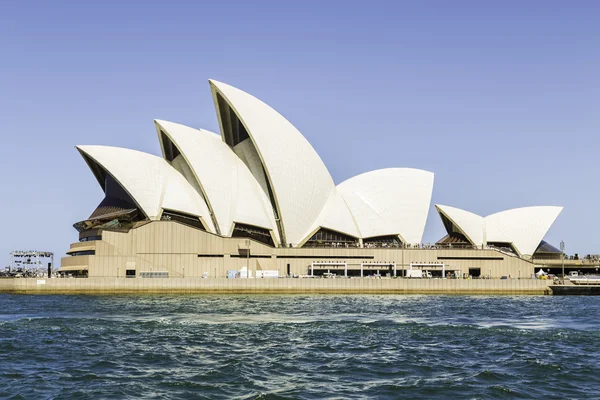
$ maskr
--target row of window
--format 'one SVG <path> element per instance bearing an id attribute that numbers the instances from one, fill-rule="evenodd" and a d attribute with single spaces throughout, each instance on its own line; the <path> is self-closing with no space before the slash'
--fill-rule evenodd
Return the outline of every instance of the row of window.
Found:
<path id="1" fill-rule="evenodd" d="M 88 250 L 86 251 L 82 251 L 70 253 L 71 256 L 86 256 L 95 255 L 95 250 Z"/>
<path id="2" fill-rule="evenodd" d="M 236 223 L 233 230 L 232 237 L 243 237 L 252 239 L 270 246 L 274 248 L 274 244 L 269 230 L 249 225 L 242 224 Z"/>
<path id="3" fill-rule="evenodd" d="M 94 236 L 84 237 L 80 239 L 80 242 L 97 241 L 102 240 L 102 236 L 100 235 L 96 235 L 98 236 Z"/>
<path id="4" fill-rule="evenodd" d="M 160 272 L 140 272 L 140 277 L 143 278 L 168 278 L 170 273 L 162 271 Z M 134 277 L 135 275 L 135 271 L 133 270 L 130 271 L 134 271 Z"/>
<path id="5" fill-rule="evenodd" d="M 169 210 L 164 210 L 162 215 L 161 220 L 169 221 L 170 220 L 178 222 L 204 231 L 205 229 L 201 221 L 196 217 L 190 215 Z"/>

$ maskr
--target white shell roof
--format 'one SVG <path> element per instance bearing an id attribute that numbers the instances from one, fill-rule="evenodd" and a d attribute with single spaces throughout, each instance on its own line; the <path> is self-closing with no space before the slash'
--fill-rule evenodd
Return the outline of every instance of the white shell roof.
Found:
<path id="1" fill-rule="evenodd" d="M 228 145 L 222 141 L 219 135 L 205 130 L 199 130 L 175 123 L 166 121 L 155 121 L 158 133 L 162 130 L 177 147 L 190 167 L 207 202 L 214 214 L 222 235 L 230 237 L 235 223 L 243 223 L 272 230 L 278 240 L 276 225 L 269 200 L 245 164 L 238 157 Z M 164 151 L 161 134 L 159 134 L 161 145 Z"/>
<path id="2" fill-rule="evenodd" d="M 392 168 L 368 172 L 349 179 L 336 187 L 324 163 L 310 144 L 291 123 L 269 106 L 251 95 L 229 85 L 211 80 L 210 85 L 218 112 L 219 124 L 223 125 L 217 97 L 222 97 L 243 125 L 249 137 L 239 135 L 244 130 L 236 128 L 231 136 L 237 135 L 232 150 L 223 137 L 214 133 L 164 121 L 155 121 L 165 157 L 162 131 L 180 152 L 170 161 L 152 155 L 131 150 L 101 146 L 82 146 L 77 149 L 106 169 L 126 190 L 150 219 L 159 219 L 163 208 L 199 216 L 209 231 L 230 237 L 235 223 L 247 224 L 271 230 L 276 242 L 281 242 L 278 222 L 285 237 L 285 244 L 299 246 L 321 227 L 359 238 L 398 235 L 404 243 L 420 243 L 422 238 L 432 195 L 434 176 L 431 172 L 407 168 Z M 438 211 L 444 214 L 475 243 L 484 243 L 486 229 L 482 217 L 451 207 L 439 206 Z M 489 234 L 497 238 L 518 235 L 502 222 L 513 214 L 506 214 L 497 221 L 491 216 Z M 541 213 L 532 236 L 536 237 L 547 224 L 547 213 Z M 517 238 L 518 245 L 528 250 L 532 243 Z M 274 220 L 277 213 L 281 221 Z"/>
<path id="3" fill-rule="evenodd" d="M 554 222 L 563 209 L 562 207 L 550 206 L 536 206 L 508 210 L 490 215 L 485 218 L 485 233 L 487 242 L 508 242 L 513 244 L 513 245 L 521 255 L 533 255 L 535 251 Z"/>
<path id="4" fill-rule="evenodd" d="M 353 216 L 340 192 L 336 189 L 331 192 L 331 194 L 327 202 L 321 213 L 308 232 L 305 236 L 303 241 L 298 244 L 302 245 L 316 233 L 320 228 L 324 228 L 345 234 L 359 239 L 361 236 Z"/>
<path id="5" fill-rule="evenodd" d="M 520 255 L 532 256 L 563 208 L 554 206 L 541 206 L 517 208 L 500 212 L 484 217 L 459 209 L 447 206 L 436 205 L 438 212 L 446 216 L 476 245 L 480 246 L 490 242 L 498 242 L 511 243 Z"/>
<path id="6" fill-rule="evenodd" d="M 338 185 L 338 189 L 347 204 L 360 232 L 362 238 L 367 238 L 388 235 L 399 235 L 404 243 L 420 243 L 425 227 L 433 189 L 434 174 L 427 171 L 408 168 L 388 168 L 369 172 L 353 177 Z"/>
<path id="7" fill-rule="evenodd" d="M 77 146 L 78 150 L 105 169 L 127 192 L 148 217 L 153 220 L 159 219 L 163 208 L 181 212 L 202 218 L 204 224 L 209 232 L 214 232 L 214 227 L 211 221 L 208 208 L 201 197 L 189 184 L 181 174 L 160 157 L 130 149 L 106 146 Z"/>
<path id="8" fill-rule="evenodd" d="M 219 92 L 228 103 L 245 127 L 257 150 L 272 188 L 287 243 L 298 245 L 317 219 L 335 187 L 329 172 L 319 156 L 310 144 L 294 126 L 276 111 L 266 104 L 251 95 L 229 85 L 211 80 L 210 82 L 213 93 Z"/>
<path id="9" fill-rule="evenodd" d="M 442 205 L 436 205 L 437 212 L 444 215 L 474 244 L 481 246 L 484 242 L 484 218 L 476 214 L 458 208 Z"/>

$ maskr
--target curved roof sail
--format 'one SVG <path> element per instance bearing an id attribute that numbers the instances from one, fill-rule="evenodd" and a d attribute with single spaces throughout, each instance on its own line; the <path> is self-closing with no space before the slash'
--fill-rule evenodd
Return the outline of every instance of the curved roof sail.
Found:
<path id="1" fill-rule="evenodd" d="M 177 218 L 222 236 L 250 236 L 270 245 L 301 246 L 307 241 L 322 241 L 323 237 L 339 237 L 354 246 L 362 239 L 371 244 L 378 240 L 396 242 L 396 237 L 406 244 L 421 243 L 431 201 L 434 177 L 432 172 L 409 168 L 390 168 L 368 172 L 351 178 L 336 186 L 324 163 L 305 137 L 284 117 L 264 102 L 233 86 L 210 80 L 210 86 L 222 135 L 166 121 L 155 121 L 163 158 L 134 150 L 104 146 L 76 146 L 105 192 L 103 200 L 86 223 L 111 218 L 118 212 L 138 221 L 142 213 L 149 220 Z M 516 208 L 483 217 L 467 211 L 443 205 L 435 205 L 449 235 L 441 243 L 482 246 L 486 244 L 511 247 L 511 251 L 521 256 L 532 256 L 563 208 L 548 206 Z"/>
<path id="2" fill-rule="evenodd" d="M 554 206 L 536 206 L 532 207 L 526 207 L 508 210 L 490 215 L 485 218 L 486 224 L 486 240 L 489 242 L 505 242 L 512 243 L 519 253 L 524 256 L 532 256 L 546 234 L 558 216 L 561 212 L 563 208 Z"/>
<path id="3" fill-rule="evenodd" d="M 261 162 L 260 168 L 253 167 L 252 172 L 259 182 L 263 173 L 267 192 L 279 222 L 279 229 L 284 243 L 298 245 L 317 219 L 335 187 L 332 179 L 324 163 L 310 144 L 292 124 L 271 107 L 249 94 L 229 85 L 211 80 L 210 84 L 221 129 L 223 141 L 235 150 L 238 145 L 248 140 L 252 142 L 255 154 Z"/>
<path id="4" fill-rule="evenodd" d="M 369 172 L 353 177 L 338 185 L 338 189 L 348 206 L 357 225 L 362 238 L 366 238 L 390 235 L 399 235 L 403 243 L 420 243 L 424 231 L 431 200 L 434 178 L 434 174 L 427 171 L 408 168 L 388 168 Z"/>
<path id="5" fill-rule="evenodd" d="M 452 228 L 456 228 L 462 233 L 474 244 L 480 246 L 489 243 L 504 243 L 511 244 L 516 251 L 522 256 L 532 256 L 563 208 L 554 206 L 539 206 L 518 208 L 500 212 L 483 217 L 461 209 L 440 205 L 436 205 L 438 212 L 442 218 L 448 218 L 453 224 Z M 449 226 L 445 226 L 450 235 Z"/>
<path id="6" fill-rule="evenodd" d="M 303 245 L 308 240 L 320 229 L 323 228 L 347 235 L 359 239 L 361 235 L 353 216 L 344 199 L 338 190 L 333 190 L 319 217 L 316 219 L 311 228 L 299 245 Z"/>
<path id="7" fill-rule="evenodd" d="M 189 184 L 183 176 L 163 159 L 150 154 L 128 149 L 108 146 L 77 146 L 78 150 L 82 155 L 94 173 L 101 187 L 105 190 L 103 178 L 99 173 L 98 165 L 115 179 L 114 180 L 126 191 L 145 215 L 152 220 L 160 219 L 163 208 L 199 217 L 207 231 L 214 232 L 214 227 L 210 219 L 208 208 L 201 197 Z"/>
<path id="8" fill-rule="evenodd" d="M 172 164 L 178 164 L 182 170 L 189 169 L 188 178 L 193 180 L 193 185 L 202 193 L 213 215 L 221 235 L 231 236 L 235 223 L 241 223 L 259 227 L 274 231 L 275 236 L 278 240 L 276 225 L 269 200 L 248 168 L 222 140 L 219 135 L 205 130 L 199 130 L 176 123 L 156 120 L 155 123 L 165 158 L 172 158 Z"/>
<path id="9" fill-rule="evenodd" d="M 453 207 L 442 205 L 435 205 L 439 215 L 446 218 L 454 226 L 450 227 L 446 226 L 448 233 L 452 233 L 451 229 L 462 233 L 473 245 L 480 246 L 484 245 L 484 218 L 473 213 Z"/>

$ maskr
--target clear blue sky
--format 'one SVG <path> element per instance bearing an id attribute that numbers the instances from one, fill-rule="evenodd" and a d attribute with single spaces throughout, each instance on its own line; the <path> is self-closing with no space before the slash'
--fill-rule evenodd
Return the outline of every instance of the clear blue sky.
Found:
<path id="1" fill-rule="evenodd" d="M 74 146 L 78 144 L 100 144 L 128 147 L 159 155 L 160 151 L 152 119 L 159 118 L 219 131 L 207 80 L 212 78 L 232 84 L 262 99 L 288 118 L 312 143 L 338 183 L 358 173 L 385 167 L 415 167 L 436 173 L 433 199 L 424 241 L 433 243 L 445 233 L 432 204 L 439 203 L 463 208 L 483 215 L 515 207 L 535 205 L 561 205 L 565 208 L 546 238 L 555 245 L 564 239 L 569 253 L 600 253 L 600 215 L 597 211 L 600 200 L 600 2 L 504 1 L 304 1 L 76 2 L 4 1 L 0 15 L 0 114 L 3 125 L 0 178 L 2 218 L 0 248 L 0 267 L 13 249 L 49 249 L 61 257 L 78 235 L 71 225 L 88 217 L 104 195 Z"/>

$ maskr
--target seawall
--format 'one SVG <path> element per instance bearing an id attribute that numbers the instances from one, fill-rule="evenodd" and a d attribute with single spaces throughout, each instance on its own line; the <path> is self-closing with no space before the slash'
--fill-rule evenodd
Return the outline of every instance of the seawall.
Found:
<path id="1" fill-rule="evenodd" d="M 550 286 L 553 295 L 563 296 L 567 296 L 572 295 L 579 296 L 583 295 L 588 296 L 600 296 L 600 285 L 572 285 L 554 285 Z"/>
<path id="2" fill-rule="evenodd" d="M 515 280 L 503 280 L 497 279 L 483 280 L 411 279 L 236 279 L 219 278 L 215 279 L 189 278 L 89 278 L 77 279 L 17 278 L 15 279 L 0 279 L 0 293 L 47 294 L 135 294 L 144 293 L 167 294 L 433 294 L 456 295 L 516 295 L 521 294 L 536 295 L 551 294 L 549 287 L 552 281 L 529 279 Z"/>

